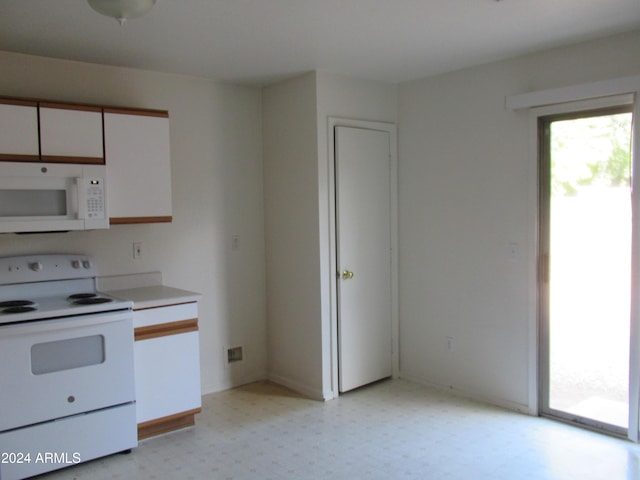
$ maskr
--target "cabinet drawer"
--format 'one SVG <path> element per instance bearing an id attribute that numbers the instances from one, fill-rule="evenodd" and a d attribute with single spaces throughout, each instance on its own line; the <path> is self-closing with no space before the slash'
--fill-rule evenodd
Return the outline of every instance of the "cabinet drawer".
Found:
<path id="1" fill-rule="evenodd" d="M 134 328 L 146 327 L 152 325 L 161 324 L 186 320 L 197 319 L 198 313 L 197 302 L 191 302 L 182 304 L 143 309 L 133 311 L 133 320 Z"/>

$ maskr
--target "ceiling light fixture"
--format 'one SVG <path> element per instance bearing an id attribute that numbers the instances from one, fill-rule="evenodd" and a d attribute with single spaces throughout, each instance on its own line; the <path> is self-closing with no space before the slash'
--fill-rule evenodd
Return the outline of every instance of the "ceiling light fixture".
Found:
<path id="1" fill-rule="evenodd" d="M 122 26 L 127 19 L 139 17 L 147 13 L 158 0 L 87 0 L 90 6 L 96 11 L 104 15 L 115 18 Z"/>

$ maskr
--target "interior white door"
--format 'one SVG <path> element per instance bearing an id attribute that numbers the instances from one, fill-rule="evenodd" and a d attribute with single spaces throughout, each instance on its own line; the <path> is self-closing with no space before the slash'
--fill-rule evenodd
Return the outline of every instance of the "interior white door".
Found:
<path id="1" fill-rule="evenodd" d="M 370 129 L 335 126 L 337 271 L 338 275 L 338 356 L 339 391 L 344 392 L 392 375 L 391 264 L 390 167 L 390 137 L 388 132 Z"/>

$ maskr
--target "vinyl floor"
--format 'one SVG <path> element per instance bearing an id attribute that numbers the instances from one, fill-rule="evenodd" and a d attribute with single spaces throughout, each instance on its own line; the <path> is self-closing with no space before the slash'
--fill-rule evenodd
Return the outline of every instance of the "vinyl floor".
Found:
<path id="1" fill-rule="evenodd" d="M 260 382 L 203 397 L 203 413 L 198 415 L 196 427 L 145 440 L 129 455 L 117 454 L 38 477 L 49 480 L 181 479 L 241 480 L 335 479 L 444 479 L 593 480 L 640 479 L 640 445 L 549 420 L 516 413 L 456 396 L 403 380 L 387 380 L 346 394 L 337 399 L 323 403 L 306 399 L 287 389 L 267 382 Z"/>

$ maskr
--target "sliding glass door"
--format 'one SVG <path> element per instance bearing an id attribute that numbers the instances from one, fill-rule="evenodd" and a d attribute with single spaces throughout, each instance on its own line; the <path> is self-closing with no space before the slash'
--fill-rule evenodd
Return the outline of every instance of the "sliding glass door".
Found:
<path id="1" fill-rule="evenodd" d="M 539 260 L 540 336 L 540 406 L 543 415 L 581 424 L 619 435 L 627 435 L 629 422 L 629 388 L 632 225 L 631 168 L 632 105 L 539 117 L 538 128 L 540 161 Z"/>

